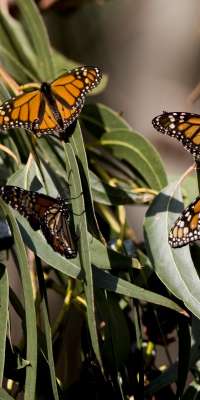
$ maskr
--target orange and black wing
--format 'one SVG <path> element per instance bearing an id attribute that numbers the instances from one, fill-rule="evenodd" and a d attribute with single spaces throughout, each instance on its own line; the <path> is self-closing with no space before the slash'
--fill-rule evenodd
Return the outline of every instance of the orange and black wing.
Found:
<path id="1" fill-rule="evenodd" d="M 152 119 L 152 123 L 155 129 L 164 134 L 174 137 L 181 142 L 186 149 L 191 152 L 194 157 L 198 159 L 200 156 L 200 115 L 184 112 L 162 112 L 164 113 Z"/>
<path id="2" fill-rule="evenodd" d="M 55 199 L 45 195 L 33 191 L 25 190 L 17 186 L 6 185 L 4 186 L 0 186 L 0 195 L 4 201 L 8 204 L 14 209 L 16 210 L 28 220 L 31 226 L 34 230 L 38 230 L 41 226 L 41 222 L 44 217 L 45 213 L 50 206 L 54 203 Z"/>
<path id="3" fill-rule="evenodd" d="M 188 244 L 200 239 L 200 197 L 197 197 L 195 201 L 190 204 L 187 208 L 185 208 L 181 215 L 176 221 L 172 227 L 169 234 L 169 244 L 174 248 L 178 247 L 182 247 Z"/>
<path id="4" fill-rule="evenodd" d="M 57 253 L 64 254 L 66 258 L 73 258 L 77 255 L 75 234 L 70 231 L 71 216 L 69 206 L 67 203 L 60 199 L 55 199 L 40 193 L 35 192 L 22 189 L 16 186 L 0 186 L 0 195 L 4 201 L 26 218 L 34 230 L 38 230 L 41 229 L 47 241 Z"/>
<path id="5" fill-rule="evenodd" d="M 98 85 L 102 77 L 100 70 L 96 67 L 84 66 L 85 67 L 80 67 L 68 72 L 68 73 L 62 75 L 55 80 L 51 84 L 51 89 L 52 93 L 56 100 L 56 105 L 62 119 L 64 128 L 65 129 L 77 118 L 81 111 L 84 104 L 86 94 Z"/>
<path id="6" fill-rule="evenodd" d="M 77 239 L 74 230 L 73 224 L 71 222 L 71 211 L 67 203 L 60 199 L 56 199 L 53 205 L 49 207 L 45 214 L 44 219 L 41 225 L 42 231 L 48 242 L 53 248 L 53 249 L 61 254 L 65 255 L 66 258 L 75 258 L 77 254 L 77 245 L 76 247 Z"/>
<path id="7" fill-rule="evenodd" d="M 36 89 L 5 101 L 0 107 L 0 128 L 4 130 L 11 128 L 24 128 L 31 131 L 38 136 L 40 136 L 43 134 L 51 134 L 55 132 L 60 130 L 57 122 L 44 96 L 41 92 L 40 89 Z"/>

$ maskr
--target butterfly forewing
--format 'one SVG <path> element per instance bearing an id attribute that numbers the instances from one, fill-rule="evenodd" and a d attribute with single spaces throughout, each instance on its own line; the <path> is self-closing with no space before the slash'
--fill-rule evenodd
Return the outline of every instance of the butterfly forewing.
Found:
<path id="1" fill-rule="evenodd" d="M 15 209 L 22 215 L 27 218 L 32 228 L 36 230 L 40 228 L 40 219 L 39 221 L 40 216 L 44 213 L 44 209 L 40 209 L 40 213 L 36 212 L 35 208 L 37 207 L 37 198 L 38 194 L 34 192 L 31 192 L 27 191 L 15 186 L 11 186 L 7 185 L 8 186 L 0 186 L 0 195 L 5 202 Z"/>
<path id="2" fill-rule="evenodd" d="M 77 254 L 76 242 L 77 241 L 73 230 L 71 233 L 70 227 L 74 228 L 71 222 L 71 211 L 68 203 L 60 199 L 55 199 L 45 195 L 30 191 L 25 190 L 15 186 L 6 186 L 0 186 L 0 195 L 5 202 L 15 209 L 27 219 L 34 230 L 41 229 L 47 241 L 52 247 L 56 251 L 68 258 L 74 258 Z"/>
<path id="3" fill-rule="evenodd" d="M 174 137 L 181 142 L 186 149 L 192 153 L 195 158 L 200 158 L 200 115 L 184 112 L 162 112 L 164 113 L 156 117 L 151 121 L 155 129 L 164 134 Z"/>
<path id="4" fill-rule="evenodd" d="M 77 118 L 81 111 L 84 104 L 85 97 L 88 92 L 98 85 L 102 77 L 100 70 L 96 67 L 81 67 L 75 69 L 69 73 L 61 76 L 52 83 L 52 93 L 55 95 L 57 107 L 62 117 L 64 126 L 66 128 Z"/>
<path id="5" fill-rule="evenodd" d="M 185 208 L 181 215 L 176 221 L 172 227 L 169 234 L 169 244 L 173 247 L 181 247 L 200 239 L 200 197 L 197 197 L 195 201 L 190 204 L 187 208 Z"/>

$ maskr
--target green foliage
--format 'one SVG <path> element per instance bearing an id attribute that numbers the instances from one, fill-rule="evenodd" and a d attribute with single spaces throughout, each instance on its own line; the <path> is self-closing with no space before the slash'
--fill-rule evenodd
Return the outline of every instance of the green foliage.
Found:
<path id="1" fill-rule="evenodd" d="M 0 135 L 0 162 L 1 184 L 7 183 L 50 195 L 71 198 L 75 228 L 78 238 L 78 253 L 76 258 L 68 260 L 53 250 L 40 231 L 34 231 L 24 217 L 13 211 L 0 200 L 1 215 L 7 218 L 14 240 L 14 245 L 8 253 L 13 255 L 21 283 L 22 296 L 9 287 L 9 278 L 6 267 L 7 257 L 4 250 L 0 252 L 0 301 L 1 309 L 0 332 L 0 373 L 1 385 L 5 374 L 4 388 L 0 388 L 0 398 L 9 400 L 17 397 L 18 392 L 22 391 L 25 399 L 59 399 L 67 397 L 75 382 L 81 394 L 86 380 L 89 389 L 91 381 L 95 383 L 90 392 L 96 399 L 109 394 L 110 398 L 128 398 L 129 393 L 137 399 L 143 398 L 143 363 L 148 373 L 149 365 L 153 367 L 142 348 L 141 317 L 144 311 L 144 303 L 152 311 L 153 304 L 161 307 L 153 308 L 153 315 L 158 317 L 159 312 L 171 313 L 169 319 L 175 320 L 173 328 L 177 326 L 177 315 L 187 308 L 193 316 L 200 316 L 200 291 L 197 267 L 197 260 L 194 264 L 188 247 L 172 251 L 168 244 L 168 231 L 182 207 L 181 197 L 176 188 L 177 184 L 168 184 L 166 172 L 159 154 L 147 139 L 130 127 L 122 117 L 103 104 L 95 104 L 93 99 L 84 107 L 73 135 L 65 144 L 52 137 L 41 138 L 36 141 L 30 134 L 21 129 L 16 129 Z M 30 81 L 45 81 L 53 79 L 64 70 L 70 69 L 78 65 L 52 48 L 41 15 L 33 1 L 16 0 L 19 10 L 19 20 L 15 20 L 6 10 L 0 10 L 0 78 L 0 97 L 5 100 L 16 89 L 15 84 L 23 84 Z M 194 367 L 199 355 L 199 339 L 193 338 L 193 346 L 190 354 L 190 333 L 187 316 L 179 320 L 179 365 L 173 364 L 163 373 L 151 380 L 146 389 L 146 396 L 150 396 L 177 380 L 177 395 L 182 396 L 188 369 Z M 126 204 L 135 205 L 149 205 L 145 221 L 145 243 L 139 243 L 125 215 Z M 8 305 L 10 301 L 21 322 L 22 338 L 15 348 L 12 342 L 12 324 L 10 336 Z M 49 298 L 50 289 L 61 303 L 57 318 L 53 313 L 53 305 Z M 104 76 L 95 94 L 100 93 L 106 87 L 107 77 Z M 12 357 L 19 362 L 13 367 L 9 361 L 8 342 L 12 350 Z M 184 185 L 183 192 L 189 199 L 191 182 Z M 12 379 L 12 389 L 8 388 L 6 379 Z M 169 331 L 162 333 L 165 342 Z M 183 354 L 185 342 L 187 346 L 187 354 Z M 196 261 L 200 255 L 196 247 Z M 151 283 L 152 279 L 156 281 L 155 288 Z M 64 342 L 67 351 L 61 350 Z M 70 375 L 72 368 L 76 379 Z M 77 347 L 72 346 L 76 338 Z M 72 347 L 76 356 L 72 356 Z"/>

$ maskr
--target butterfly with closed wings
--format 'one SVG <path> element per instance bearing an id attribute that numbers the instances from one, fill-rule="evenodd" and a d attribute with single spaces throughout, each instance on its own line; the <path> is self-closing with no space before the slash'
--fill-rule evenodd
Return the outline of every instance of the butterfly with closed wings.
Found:
<path id="1" fill-rule="evenodd" d="M 185 208 L 180 216 L 176 221 L 172 227 L 169 234 L 169 244 L 174 248 L 178 247 L 182 247 L 188 244 L 200 239 L 200 196 L 198 196 L 195 201 L 192 202 L 189 206 Z"/>
<path id="2" fill-rule="evenodd" d="M 71 215 L 70 204 L 66 201 L 60 198 L 55 199 L 46 195 L 31 191 L 25 190 L 16 186 L 11 186 L 8 185 L 4 186 L 0 186 L 0 195 L 3 200 L 27 219 L 33 229 L 38 231 L 40 228 L 47 241 L 54 250 L 67 258 L 75 258 L 77 254 L 77 238 L 74 232 L 73 225 L 71 222 Z"/>
<path id="3" fill-rule="evenodd" d="M 151 121 L 155 129 L 164 134 L 166 134 L 179 140 L 188 151 L 193 155 L 195 159 L 200 159 L 200 115 L 186 112 L 165 112 L 164 110 L 163 114 L 157 116 Z"/>
<path id="4" fill-rule="evenodd" d="M 53 135 L 63 139 L 65 130 L 77 119 L 83 107 L 86 94 L 98 85 L 101 79 L 102 75 L 98 67 L 83 66 L 72 70 L 60 76 L 55 80 L 50 83 L 44 82 L 37 88 L 33 88 L 29 91 L 5 101 L 0 107 L 0 129 L 5 130 L 18 127 L 28 129 L 38 137 L 45 135 Z"/>

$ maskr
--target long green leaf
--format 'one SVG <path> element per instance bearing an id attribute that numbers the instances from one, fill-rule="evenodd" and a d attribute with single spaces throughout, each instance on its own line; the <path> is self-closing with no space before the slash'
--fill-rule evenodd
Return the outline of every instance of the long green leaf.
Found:
<path id="1" fill-rule="evenodd" d="M 48 264 L 62 273 L 75 279 L 83 279 L 83 275 L 77 259 L 73 260 L 67 260 L 59 254 L 54 252 L 46 242 L 42 234 L 33 231 L 27 221 L 19 215 L 16 216 L 19 223 L 22 236 L 25 242 L 30 248 L 33 251 Z M 113 291 L 120 294 L 127 295 L 134 298 L 147 301 L 167 307 L 168 307 L 179 312 L 182 310 L 176 303 L 162 296 L 137 286 L 117 277 L 100 270 L 99 268 L 94 268 L 94 285 L 98 287 Z M 106 262 L 106 252 L 107 254 L 107 264 L 109 263 L 111 269 L 113 260 L 113 252 L 116 257 L 115 265 L 119 267 L 125 267 L 129 268 L 131 265 L 131 259 L 112 251 L 107 253 L 105 246 L 100 243 L 101 249 L 105 248 L 105 254 L 102 253 Z M 103 262 L 99 248 L 93 251 L 98 254 L 98 263 L 92 262 L 93 265 L 99 264 L 103 269 Z M 90 250 L 96 239 L 90 237 Z"/>
<path id="2" fill-rule="evenodd" d="M 9 47 L 6 45 L 6 49 L 12 49 L 11 53 L 24 65 L 26 65 L 27 69 L 31 69 L 35 76 L 38 76 L 35 56 L 25 34 L 20 23 L 15 19 L 6 11 L 3 8 L 0 12 L 0 24 L 3 29 L 4 27 L 4 33 L 3 37 L 6 36 L 9 43 Z M 5 44 L 5 39 L 4 42 Z M 1 42 L 3 45 L 2 41 Z"/>
<path id="3" fill-rule="evenodd" d="M 102 133 L 109 132 L 116 129 L 127 129 L 132 130 L 129 124 L 116 112 L 115 112 L 110 108 L 100 103 L 96 104 L 88 104 L 84 107 L 82 112 L 80 116 L 81 121 L 83 121 L 88 130 L 92 133 L 93 136 L 100 138 Z"/>
<path id="4" fill-rule="evenodd" d="M 86 210 L 87 220 L 88 225 L 91 224 L 91 229 L 96 235 L 98 237 L 102 240 L 102 236 L 100 231 L 98 225 L 96 218 L 91 191 L 90 180 L 87 158 L 84 145 L 82 136 L 79 124 L 77 122 L 77 125 L 75 131 L 70 139 L 73 147 L 73 149 L 79 163 L 79 168 L 82 180 L 82 185 L 84 192 L 85 199 L 85 203 L 87 204 Z"/>
<path id="5" fill-rule="evenodd" d="M 8 313 L 9 293 L 9 289 L 8 278 L 6 269 L 4 265 L 0 263 L 0 308 L 1 312 L 0 325 L 0 386 L 2 386 L 4 369 L 5 355 L 6 342 L 6 338 L 8 319 Z"/>
<path id="6" fill-rule="evenodd" d="M 44 333 L 46 341 L 47 357 L 50 372 L 52 389 L 54 397 L 54 400 L 59 400 L 59 396 L 58 394 L 56 377 L 54 360 L 53 353 L 52 336 L 50 323 L 49 319 L 48 310 L 47 296 L 44 278 L 40 260 L 36 259 L 37 270 L 38 274 L 38 278 L 40 290 L 41 298 L 41 310 L 44 326 Z"/>
<path id="7" fill-rule="evenodd" d="M 74 153 L 72 148 L 70 144 L 63 146 L 65 147 L 66 161 L 67 170 L 69 171 L 72 170 L 73 178 L 71 181 L 71 196 L 76 199 L 74 203 L 77 204 L 77 207 L 73 205 L 73 210 L 74 216 L 80 215 L 79 219 L 81 222 L 81 227 L 75 224 L 77 228 L 80 236 L 79 241 L 79 252 L 80 264 L 84 271 L 84 286 L 87 304 L 87 310 L 88 324 L 92 343 L 94 351 L 96 355 L 97 359 L 102 367 L 102 363 L 98 339 L 95 314 L 94 286 L 93 278 L 89 245 L 88 240 L 87 229 L 87 225 L 85 213 L 85 207 L 83 197 L 81 194 L 82 190 L 78 169 Z"/>
<path id="8" fill-rule="evenodd" d="M 26 359 L 31 363 L 26 369 L 25 389 L 24 398 L 26 400 L 35 400 L 36 371 L 37 367 L 37 337 L 36 318 L 32 287 L 27 257 L 25 249 L 20 233 L 16 220 L 13 215 L 10 208 L 3 203 L 2 200 L 0 201 L 4 212 L 8 217 L 11 224 L 15 241 L 16 251 L 18 261 L 19 265 L 22 285 L 23 289 L 25 309 L 26 323 L 26 341 L 27 345 L 26 352 Z"/>
<path id="9" fill-rule="evenodd" d="M 66 274 L 73 277 L 80 277 L 82 280 L 84 275 L 80 274 L 80 262 L 78 257 L 74 259 L 69 260 L 54 251 L 51 247 L 47 242 L 41 232 L 36 232 L 32 229 L 27 221 L 20 215 L 16 213 L 16 218 L 20 225 L 20 228 L 23 239 L 28 247 L 43 260 L 57 269 L 61 271 L 65 271 Z M 125 270 L 130 268 L 135 267 L 135 259 L 121 254 L 110 249 L 105 246 L 99 241 L 92 236 L 88 234 L 88 238 L 90 249 L 91 256 L 91 260 L 92 264 L 97 266 L 98 268 L 111 270 L 112 269 L 118 269 Z M 137 268 L 137 262 L 136 265 Z"/>
<path id="10" fill-rule="evenodd" d="M 48 36 L 47 31 L 41 16 L 35 3 L 31 0 L 26 1 L 22 0 L 17 0 L 17 4 L 20 10 L 22 23 L 32 45 L 37 58 L 37 65 L 41 80 L 46 80 L 53 79 L 54 75 L 54 69 L 52 57 L 52 53 Z"/>
<path id="11" fill-rule="evenodd" d="M 140 300 L 149 302 L 166 307 L 178 312 L 182 311 L 181 307 L 173 301 L 165 297 L 158 294 L 142 288 L 115 276 L 114 276 L 107 272 L 94 268 L 95 286 L 99 287 L 116 292 L 116 293 L 135 298 Z"/>
<path id="12" fill-rule="evenodd" d="M 16 81 L 21 84 L 27 82 L 27 80 L 35 81 L 35 75 L 27 68 L 14 56 L 5 48 L 1 45 L 0 46 L 0 58 L 1 62 L 4 66 L 9 72 Z"/>
<path id="13" fill-rule="evenodd" d="M 112 154 L 116 157 L 129 163 L 132 167 L 136 169 L 139 173 L 145 180 L 150 187 L 154 189 L 159 190 L 167 184 L 167 180 L 165 172 L 159 155 L 155 149 L 143 136 L 138 133 L 134 131 L 130 131 L 126 129 L 117 129 L 107 133 L 103 134 L 100 141 L 102 145 L 109 148 Z"/>

